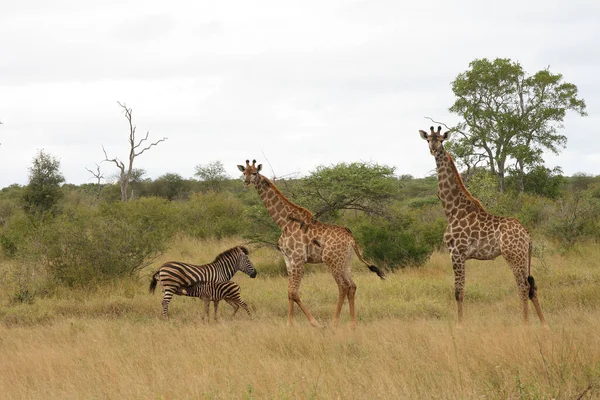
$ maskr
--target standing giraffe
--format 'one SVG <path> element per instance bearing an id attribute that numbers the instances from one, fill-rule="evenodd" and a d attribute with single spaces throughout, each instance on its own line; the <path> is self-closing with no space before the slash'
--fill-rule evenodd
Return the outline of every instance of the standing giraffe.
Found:
<path id="1" fill-rule="evenodd" d="M 440 125 L 435 133 L 433 125 L 430 134 L 422 130 L 419 131 L 422 138 L 428 142 L 431 155 L 435 157 L 438 175 L 438 194 L 448 221 L 448 225 L 443 238 L 451 254 L 455 279 L 455 297 L 457 302 L 458 316 L 457 326 L 462 326 L 463 313 L 462 309 L 465 287 L 465 263 L 467 259 L 491 260 L 502 254 L 515 276 L 522 303 L 523 322 L 528 323 L 528 296 L 533 303 L 542 325 L 547 326 L 540 304 L 534 279 L 530 273 L 532 249 L 532 241 L 526 228 L 516 219 L 493 215 L 485 211 L 483 205 L 468 192 L 457 170 L 451 155 L 446 152 L 442 143 L 450 137 L 449 131 L 442 134 Z"/>
<path id="2" fill-rule="evenodd" d="M 246 166 L 238 165 L 238 169 L 244 174 L 244 184 L 247 188 L 251 183 L 255 186 L 268 212 L 281 230 L 281 235 L 278 242 L 278 247 L 284 258 L 288 275 L 288 315 L 287 326 L 293 325 L 294 303 L 299 305 L 313 327 L 321 327 L 300 299 L 299 288 L 303 276 L 305 263 L 325 263 L 332 274 L 338 286 L 339 294 L 337 305 L 333 317 L 333 324 L 337 325 L 340 313 L 346 297 L 348 298 L 352 329 L 356 326 L 355 300 L 356 285 L 352 279 L 350 271 L 350 263 L 353 250 L 361 261 L 380 277 L 384 280 L 384 273 L 377 267 L 369 264 L 364 260 L 359 251 L 355 240 L 350 230 L 344 227 L 322 223 L 314 219 L 310 211 L 291 202 L 283 195 L 269 179 L 261 175 L 262 164 L 257 165 L 254 159 L 251 166 L 247 159 Z"/>

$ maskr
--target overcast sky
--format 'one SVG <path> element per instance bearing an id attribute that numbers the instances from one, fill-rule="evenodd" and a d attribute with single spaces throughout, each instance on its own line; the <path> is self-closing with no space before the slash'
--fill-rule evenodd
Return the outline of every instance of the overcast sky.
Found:
<path id="1" fill-rule="evenodd" d="M 110 157 L 128 157 L 128 127 L 117 100 L 132 108 L 139 135 L 149 131 L 149 140 L 169 139 L 138 157 L 134 166 L 145 169 L 149 179 L 170 172 L 193 178 L 194 166 L 220 160 L 231 177 L 239 176 L 236 166 L 253 157 L 264 164 L 266 176 L 306 175 L 319 166 L 341 162 L 371 161 L 396 167 L 396 173 L 422 177 L 431 173 L 435 164 L 417 130 L 430 127 L 426 115 L 453 125 L 460 119 L 447 111 L 455 100 L 449 83 L 476 58 L 509 58 L 520 63 L 529 74 L 548 67 L 579 87 L 579 94 L 587 103 L 588 116 L 567 115 L 563 132 L 568 138 L 567 148 L 558 156 L 546 156 L 547 166 L 560 165 L 567 176 L 577 172 L 600 175 L 600 47 L 599 0 L 427 1 L 376 0 L 354 1 L 305 0 L 301 1 L 232 1 L 52 0 L 0 1 L 0 187 L 28 182 L 28 169 L 40 148 L 58 158 L 67 182 L 77 184 L 94 181 L 85 167 L 93 169 L 98 162 L 107 177 L 117 172 L 114 165 L 103 162 L 102 144 Z"/>

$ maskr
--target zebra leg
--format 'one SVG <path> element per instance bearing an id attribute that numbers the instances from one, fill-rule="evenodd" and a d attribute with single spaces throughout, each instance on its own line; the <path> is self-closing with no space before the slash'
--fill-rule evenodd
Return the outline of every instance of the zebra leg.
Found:
<path id="1" fill-rule="evenodd" d="M 174 292 L 170 289 L 166 289 L 164 292 L 162 302 L 163 312 L 162 314 L 164 319 L 167 320 L 168 318 L 168 306 L 173 296 Z"/>
<path id="2" fill-rule="evenodd" d="M 218 310 L 219 300 L 214 300 L 214 317 L 215 323 L 218 322 Z"/>
<path id="3" fill-rule="evenodd" d="M 240 299 L 239 301 L 239 305 L 241 305 L 247 313 L 250 318 L 252 316 L 246 303 Z"/>
<path id="4" fill-rule="evenodd" d="M 203 322 L 204 321 L 210 322 L 209 311 L 210 300 L 206 298 L 203 299 L 204 303 L 204 314 L 202 318 Z"/>
<path id="5" fill-rule="evenodd" d="M 239 306 L 236 301 L 235 301 L 231 299 L 225 299 L 228 304 L 234 309 L 232 316 L 235 316 L 239 308 Z"/>

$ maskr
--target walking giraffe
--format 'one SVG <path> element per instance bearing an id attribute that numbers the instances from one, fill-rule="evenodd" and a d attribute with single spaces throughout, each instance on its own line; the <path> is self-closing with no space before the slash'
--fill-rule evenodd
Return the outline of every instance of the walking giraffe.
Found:
<path id="1" fill-rule="evenodd" d="M 353 250 L 361 261 L 380 277 L 384 279 L 384 273 L 377 267 L 366 262 L 360 253 L 355 240 L 350 230 L 345 227 L 322 223 L 314 219 L 312 213 L 306 209 L 291 202 L 283 195 L 269 179 L 261 175 L 262 164 L 256 165 L 256 159 L 250 164 L 246 159 L 246 166 L 238 165 L 238 169 L 244 174 L 244 186 L 254 185 L 268 212 L 281 230 L 281 235 L 278 242 L 278 247 L 284 258 L 288 275 L 288 315 L 287 326 L 292 325 L 294 312 L 294 302 L 298 305 L 313 327 L 321 327 L 301 300 L 299 294 L 299 288 L 303 276 L 305 263 L 325 263 L 332 274 L 338 286 L 339 292 L 338 302 L 333 315 L 333 324 L 337 325 L 340 313 L 347 296 L 348 300 L 352 328 L 356 327 L 355 299 L 356 285 L 351 278 L 350 265 Z"/>
<path id="2" fill-rule="evenodd" d="M 455 279 L 455 296 L 457 303 L 458 318 L 457 325 L 462 327 L 463 313 L 462 306 L 465 288 L 465 263 L 467 259 L 490 260 L 502 255 L 510 267 L 515 277 L 522 303 L 523 322 L 528 323 L 528 296 L 533 303 L 542 325 L 547 326 L 540 304 L 534 279 L 530 274 L 532 246 L 530 235 L 524 226 L 516 219 L 493 215 L 485 211 L 483 205 L 468 192 L 458 172 L 451 156 L 444 149 L 443 142 L 451 136 L 449 131 L 442 134 L 440 125 L 436 132 L 432 125 L 430 134 L 422 130 L 419 131 L 422 138 L 428 142 L 431 155 L 435 157 L 438 175 L 438 192 L 448 223 L 444 236 L 444 240 L 451 254 Z"/>

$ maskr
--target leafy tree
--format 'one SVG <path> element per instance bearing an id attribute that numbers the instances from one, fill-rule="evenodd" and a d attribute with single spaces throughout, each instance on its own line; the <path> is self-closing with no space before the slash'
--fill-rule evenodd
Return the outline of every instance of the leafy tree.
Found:
<path id="1" fill-rule="evenodd" d="M 170 200 L 179 199 L 183 197 L 186 191 L 186 182 L 181 175 L 174 173 L 166 173 L 160 177 L 151 184 L 154 194 L 164 197 Z"/>
<path id="2" fill-rule="evenodd" d="M 60 186 L 65 180 L 60 170 L 60 161 L 54 157 L 40 150 L 38 154 L 34 159 L 32 165 L 29 169 L 29 183 L 25 189 L 23 195 L 23 206 L 25 211 L 30 214 L 48 212 L 54 211 L 56 205 L 62 196 Z"/>
<path id="3" fill-rule="evenodd" d="M 582 116 L 586 116 L 584 99 L 578 98 L 578 90 L 575 85 L 564 81 L 561 74 L 552 74 L 548 68 L 528 76 L 519 63 L 506 59 L 498 58 L 491 62 L 485 58 L 473 60 L 470 64 L 470 69 L 458 75 L 452 83 L 452 89 L 457 98 L 450 110 L 465 119 L 455 129 L 462 137 L 449 145 L 449 149 L 468 169 L 482 162 L 486 162 L 489 168 L 497 178 L 500 191 L 504 192 L 506 172 L 511 169 L 518 175 L 520 192 L 524 192 L 524 179 L 526 171 L 543 163 L 542 155 L 544 151 L 550 151 L 556 154 L 565 146 L 567 140 L 565 136 L 559 133 L 567 111 L 573 111 Z"/>
<path id="4" fill-rule="evenodd" d="M 521 190 L 520 183 L 522 182 L 525 189 L 525 192 L 535 194 L 556 200 L 561 194 L 561 188 L 564 182 L 564 178 L 562 174 L 562 170 L 559 166 L 552 169 L 539 165 L 532 168 L 520 179 L 520 176 L 515 177 L 517 178 L 514 186 L 519 185 L 519 190 Z M 511 187 L 511 179 L 507 179 L 507 187 Z"/>
<path id="5" fill-rule="evenodd" d="M 208 190 L 220 191 L 222 183 L 230 178 L 227 174 L 223 165 L 221 161 L 215 161 L 204 165 L 197 165 L 195 168 L 196 171 L 194 175 L 204 182 Z"/>
<path id="6" fill-rule="evenodd" d="M 357 210 L 376 215 L 385 215 L 385 205 L 397 195 L 400 185 L 397 179 L 393 176 L 394 168 L 374 163 L 355 162 L 353 163 L 342 163 L 328 167 L 320 166 L 306 178 L 302 179 L 292 194 L 294 201 L 314 212 L 315 218 L 326 217 L 333 217 L 341 210 Z"/>

